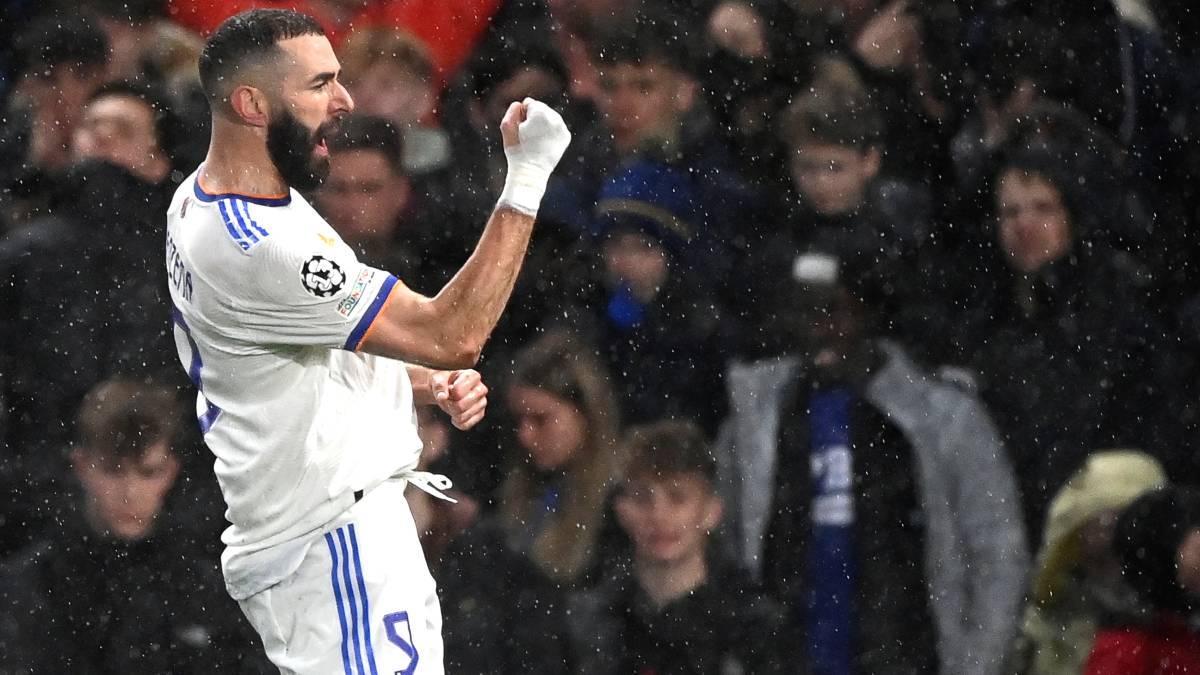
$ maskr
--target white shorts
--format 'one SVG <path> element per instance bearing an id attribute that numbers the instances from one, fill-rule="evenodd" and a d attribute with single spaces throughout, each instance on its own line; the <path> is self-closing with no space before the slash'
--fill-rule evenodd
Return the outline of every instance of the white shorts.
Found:
<path id="1" fill-rule="evenodd" d="M 310 547 L 297 571 L 281 582 L 238 603 L 262 639 L 268 658 L 285 674 L 311 675 L 443 675 L 443 662 L 440 607 L 433 578 L 429 572 L 404 493 L 406 481 L 391 480 L 379 485 L 328 525 L 322 537 Z"/>

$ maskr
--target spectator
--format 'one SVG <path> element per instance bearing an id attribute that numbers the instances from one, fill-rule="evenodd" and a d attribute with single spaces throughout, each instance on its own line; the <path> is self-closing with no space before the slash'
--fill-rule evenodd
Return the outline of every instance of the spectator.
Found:
<path id="1" fill-rule="evenodd" d="M 779 280 L 793 290 L 775 309 L 792 347 L 785 356 L 732 364 L 726 377 L 731 413 L 721 433 L 722 482 L 738 561 L 789 607 L 806 634 L 792 660 L 807 659 L 814 672 L 901 672 L 998 673 L 1015 628 L 1026 562 L 1026 550 L 1016 489 L 1002 444 L 982 404 L 958 385 L 941 381 L 919 369 L 897 343 L 879 339 L 873 301 L 880 294 L 871 275 L 828 256 L 800 258 L 792 275 Z"/>
<path id="2" fill-rule="evenodd" d="M 888 113 L 884 120 L 886 144 L 890 152 L 884 159 L 887 173 L 940 188 L 948 184 L 950 175 L 947 149 L 958 124 L 966 92 L 959 37 L 962 33 L 960 3 L 947 0 L 912 2 L 908 0 L 869 0 L 855 4 L 866 10 L 858 17 L 850 16 L 839 26 L 844 33 L 845 50 L 866 82 L 873 100 Z"/>
<path id="3" fill-rule="evenodd" d="M 168 101 L 171 114 L 182 121 L 189 132 L 175 140 L 171 149 L 175 162 L 186 174 L 199 164 L 207 152 L 209 115 L 206 101 L 199 86 L 198 60 L 204 44 L 202 38 L 186 28 L 167 19 L 167 0 L 97 0 L 88 4 L 96 12 L 99 26 L 104 30 L 111 48 L 108 69 L 108 80 L 148 82 L 162 88 L 172 99 Z"/>
<path id="4" fill-rule="evenodd" d="M 106 81 L 108 46 L 105 35 L 85 14 L 75 14 L 69 17 L 50 14 L 34 21 L 18 34 L 14 50 L 16 62 L 12 74 L 15 90 L 5 103 L 0 138 L 0 149 L 11 160 L 0 167 L 0 185 L 12 191 L 4 206 L 9 226 L 16 227 L 47 213 L 55 187 L 55 178 L 71 164 L 70 139 L 84 104 L 98 87 Z"/>
<path id="5" fill-rule="evenodd" d="M 168 80 L 181 69 L 197 70 L 195 60 L 185 66 L 175 57 L 189 55 L 195 59 L 204 45 L 193 35 L 185 36 L 180 28 L 166 20 L 168 0 L 97 0 L 89 4 L 97 16 L 98 24 L 105 32 L 110 49 L 108 79 L 137 79 Z M 173 51 L 188 43 L 194 45 L 194 53 Z M 170 49 L 164 49 L 164 41 L 173 42 Z"/>
<path id="6" fill-rule="evenodd" d="M 174 447 L 179 410 L 171 391 L 124 378 L 103 383 L 88 394 L 78 416 L 79 442 L 71 452 L 72 472 L 81 488 L 78 501 L 55 530 L 45 533 L 42 540 L 5 563 L 0 576 L 0 595 L 8 609 L 0 623 L 0 670 L 7 672 L 267 672 L 255 655 L 262 653 L 240 613 L 224 593 L 216 560 L 199 554 L 182 531 L 170 527 L 165 517 L 181 464 Z"/>
<path id="7" fill-rule="evenodd" d="M 633 424 L 671 416 L 706 421 L 711 435 L 724 410 L 721 399 L 711 394 L 719 388 L 725 338 L 721 311 L 709 286 L 713 269 L 704 265 L 711 239 L 700 229 L 695 203 L 697 196 L 687 175 L 669 165 L 640 161 L 628 165 L 602 188 L 597 208 L 605 296 L 595 308 L 600 329 L 598 340 L 620 392 L 623 417 Z"/>
<path id="8" fill-rule="evenodd" d="M 563 587 L 582 587 L 594 581 L 603 556 L 610 555 L 613 530 L 604 506 L 623 464 L 617 445 L 618 411 L 611 386 L 602 368 L 582 345 L 566 333 L 550 333 L 524 348 L 517 356 L 514 370 L 504 395 L 515 422 L 520 454 L 511 458 L 499 500 L 499 524 L 509 548 L 531 559 L 541 573 Z"/>
<path id="9" fill-rule="evenodd" d="M 107 80 L 109 44 L 103 31 L 85 15 L 76 14 L 70 17 L 51 15 L 41 19 L 20 34 L 21 42 L 17 49 L 22 61 L 15 78 L 20 82 L 17 99 L 27 102 L 31 112 L 27 152 L 24 160 L 30 168 L 58 173 L 70 164 L 70 138 L 85 103 L 96 89 Z"/>
<path id="10" fill-rule="evenodd" d="M 174 167 L 174 151 L 184 133 L 179 120 L 172 110 L 165 95 L 155 87 L 137 82 L 115 81 L 103 85 L 90 96 L 74 129 L 70 147 L 73 161 L 100 160 L 121 167 L 146 183 L 155 186 L 163 185 Z M 169 193 L 174 191 L 174 184 L 164 187 Z"/>
<path id="11" fill-rule="evenodd" d="M 559 635 L 563 623 L 561 593 L 529 558 L 508 549 L 493 517 L 482 517 L 481 502 L 474 492 L 461 489 L 462 481 L 457 481 L 455 486 L 444 493 L 456 501 L 445 501 L 410 486 L 405 493 L 430 569 L 438 583 L 443 615 L 443 638 L 448 672 L 476 673 L 495 672 L 518 672 L 536 675 L 556 675 L 565 672 L 566 649 Z M 423 445 L 418 470 L 444 471 L 459 476 L 459 469 L 442 469 L 454 465 L 463 437 L 456 435 L 448 421 L 431 408 L 417 406 L 418 430 Z"/>
<path id="12" fill-rule="evenodd" d="M 1178 160 L 1171 120 L 1181 101 L 1181 73 L 1158 36 L 1120 16 L 1115 2 L 1103 2 L 1056 6 L 1018 0 L 983 14 L 978 33 L 983 53 L 979 75 L 995 106 L 1016 100 L 1006 95 L 1024 81 L 1027 91 L 1014 90 L 1028 101 L 1033 97 L 1066 103 L 1081 110 L 1089 121 L 1108 132 L 1128 154 L 1122 167 L 1113 167 L 1125 181 L 1151 191 L 1150 200 L 1170 196 L 1161 192 L 1163 178 L 1172 177 L 1172 164 Z M 1020 105 L 1002 112 L 987 125 L 995 132 L 1013 124 L 1003 113 L 1020 111 Z"/>
<path id="13" fill-rule="evenodd" d="M 665 22 L 659 23 L 644 17 L 639 23 L 634 36 L 618 38 L 600 47 L 600 59 L 603 94 L 600 106 L 617 153 L 626 157 L 639 149 L 680 150 L 684 142 L 694 142 L 700 139 L 680 137 L 687 130 L 683 122 L 686 115 L 694 110 L 699 100 L 698 83 L 690 70 L 688 36 L 674 31 Z"/>
<path id="14" fill-rule="evenodd" d="M 715 133 L 712 117 L 702 99 L 694 69 L 695 59 L 690 38 L 678 17 L 668 13 L 642 15 L 629 30 L 600 44 L 597 49 L 600 72 L 599 123 L 583 133 L 574 146 L 577 154 L 567 160 L 583 204 L 593 203 L 601 186 L 629 161 L 641 159 L 666 163 L 689 175 L 694 185 L 700 224 L 716 240 L 726 244 L 711 251 L 708 261 L 720 271 L 727 265 L 728 249 L 752 222 L 753 191 L 739 176 L 729 152 Z"/>
<path id="15" fill-rule="evenodd" d="M 710 535 L 722 519 L 722 502 L 715 489 L 716 463 L 702 430 L 687 422 L 662 422 L 632 429 L 627 438 L 629 466 L 614 502 L 620 526 L 633 543 L 632 569 L 623 564 L 605 571 L 606 580 L 599 588 L 576 595 L 569 613 L 573 650 L 574 672 L 595 675 L 651 672 L 676 675 L 738 672 L 755 673 L 804 673 L 802 662 L 786 656 L 790 641 L 782 607 L 754 590 L 733 570 L 720 568 L 711 558 Z"/>
<path id="16" fill-rule="evenodd" d="M 747 2 L 743 0 L 724 0 L 712 4 L 705 26 L 707 48 L 702 67 L 697 69 L 706 100 L 713 112 L 719 129 L 732 152 L 736 154 L 738 167 L 755 184 L 781 188 L 787 184 L 783 151 L 772 124 L 776 112 L 786 106 L 789 98 L 812 80 L 818 53 L 828 42 L 828 27 L 795 3 L 781 2 Z"/>
<path id="17" fill-rule="evenodd" d="M 1096 210 L 1085 176 L 1075 173 L 1062 158 L 1072 151 L 1050 145 L 1017 149 L 1005 158 L 994 188 L 996 219 L 991 257 L 982 269 L 966 266 L 959 303 L 966 309 L 954 325 L 971 366 L 981 373 L 981 392 L 994 414 L 1012 458 L 1022 492 L 1028 530 L 1038 539 L 1048 501 L 1093 448 L 1140 444 L 1157 453 L 1173 449 L 1165 419 L 1165 397 L 1174 377 L 1155 371 L 1157 362 L 1167 363 L 1171 349 L 1144 302 L 1147 277 L 1140 262 L 1093 239 L 1091 234 L 1109 214 Z M 1173 463 L 1164 456 L 1169 474 Z"/>
<path id="18" fill-rule="evenodd" d="M 1159 675 L 1200 672 L 1200 632 L 1196 631 L 1195 615 L 1200 606 L 1200 494 L 1190 488 L 1165 488 L 1144 495 L 1123 511 L 1117 523 L 1113 546 L 1121 561 L 1124 578 L 1158 614 L 1148 624 L 1117 626 L 1100 631 L 1083 673 L 1087 675 Z"/>
<path id="19" fill-rule="evenodd" d="M 71 442 L 71 420 L 84 394 L 94 385 L 112 376 L 152 377 L 164 383 L 183 384 L 170 326 L 165 267 L 163 263 L 163 219 L 171 183 L 151 186 L 116 165 L 88 161 L 73 169 L 62 186 L 61 216 L 42 219 L 0 242 L 0 370 L 6 372 L 4 397 L 11 419 L 3 443 L 5 459 L 12 470 L 13 482 L 0 487 L 0 497 L 11 502 L 13 518 L 0 531 L 0 552 L 25 543 L 47 514 L 31 508 L 40 493 L 53 494 L 65 473 L 62 449 Z M 46 298 L 63 298 L 51 303 Z"/>
<path id="20" fill-rule="evenodd" d="M 1116 617 L 1137 618 L 1144 608 L 1121 578 L 1121 564 L 1112 548 L 1114 530 L 1118 514 L 1141 494 L 1162 487 L 1167 481 L 1159 462 L 1142 452 L 1127 450 L 1096 451 L 1055 497 L 1049 511 L 1043 543 L 1036 560 L 1030 601 L 1026 608 L 1013 664 L 1013 671 L 1029 675 L 1073 675 L 1080 673 L 1091 651 L 1099 625 Z"/>
<path id="21" fill-rule="evenodd" d="M 347 87 L 354 97 L 358 113 L 387 119 L 403 132 L 405 144 L 404 167 L 408 173 L 418 175 L 447 169 L 451 162 L 449 138 L 439 127 L 435 116 L 440 92 L 434 81 L 434 69 L 426 45 L 410 34 L 400 30 L 377 28 L 365 28 L 351 33 L 340 49 Z"/>
<path id="22" fill-rule="evenodd" d="M 0 530 L 0 552 L 22 544 L 46 514 L 30 510 L 31 496 L 53 490 L 65 473 L 61 449 L 71 442 L 70 420 L 84 394 L 93 385 L 114 375 L 149 376 L 174 385 L 182 380 L 170 325 L 163 254 L 163 214 L 173 192 L 174 146 L 184 134 L 160 91 L 146 84 L 115 82 L 100 86 L 85 103 L 73 131 L 70 150 L 78 165 L 56 183 L 56 216 L 42 217 L 0 242 L 0 367 L 8 376 L 0 383 L 13 420 L 0 441 L 8 467 L 0 476 L 2 500 L 12 499 L 12 516 Z M 48 297 L 87 298 L 88 302 L 46 303 Z M 34 332 L 43 336 L 35 342 L 27 338 Z"/>
<path id="23" fill-rule="evenodd" d="M 919 290 L 921 268 L 930 230 L 931 198 L 927 190 L 915 184 L 880 175 L 885 150 L 880 111 L 875 108 L 856 73 L 843 60 L 823 59 L 810 90 L 800 95 L 781 113 L 778 125 L 788 158 L 791 188 L 778 202 L 771 230 L 763 233 L 766 240 L 750 248 L 751 259 L 740 266 L 745 275 L 742 292 L 763 300 L 752 308 L 761 310 L 772 304 L 768 297 L 777 290 L 776 276 L 789 274 L 797 255 L 816 249 L 835 254 L 839 258 L 860 260 L 859 266 L 877 270 L 881 277 L 891 276 L 893 289 L 883 313 L 890 333 L 912 338 L 928 336 L 941 317 Z M 769 328 L 752 336 L 755 342 L 744 346 L 751 354 L 771 350 Z M 753 326 L 761 329 L 770 316 L 747 316 Z"/>
<path id="24" fill-rule="evenodd" d="M 392 123 L 378 117 L 352 116 L 344 121 L 340 132 L 330 139 L 331 165 L 329 178 L 315 194 L 316 206 L 347 243 L 368 264 L 406 275 L 413 287 L 428 293 L 437 293 L 466 256 L 459 257 L 461 242 L 447 240 L 432 212 L 420 206 L 420 199 L 403 165 L 403 136 Z"/>
<path id="25" fill-rule="evenodd" d="M 405 492 L 432 571 L 438 582 L 444 620 L 443 631 L 448 672 L 475 673 L 495 672 L 555 675 L 566 672 L 566 648 L 559 636 L 563 622 L 561 593 L 530 559 L 507 548 L 493 518 L 481 518 L 480 500 L 457 487 L 448 493 L 458 501 L 452 504 L 435 498 L 417 489 Z M 455 434 L 445 420 L 421 407 L 417 409 L 423 446 L 420 468 L 444 466 L 458 448 L 450 448 Z"/>

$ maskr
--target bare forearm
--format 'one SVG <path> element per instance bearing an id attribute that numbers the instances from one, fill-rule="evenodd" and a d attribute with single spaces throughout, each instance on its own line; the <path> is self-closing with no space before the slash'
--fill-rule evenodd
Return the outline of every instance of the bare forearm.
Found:
<path id="1" fill-rule="evenodd" d="M 413 394 L 413 400 L 416 405 L 432 405 L 436 403 L 432 389 L 432 370 L 426 367 L 414 364 L 406 364 L 406 368 L 412 388 Z"/>
<path id="2" fill-rule="evenodd" d="M 533 228 L 534 218 L 511 209 L 501 206 L 493 212 L 473 253 L 461 269 L 431 301 L 435 314 L 443 319 L 443 337 L 447 342 L 468 345 L 473 352 L 480 350 L 493 331 L 511 295 L 526 254 Z"/>
<path id="3" fill-rule="evenodd" d="M 441 370 L 469 368 L 476 363 L 510 296 L 527 249 L 533 225 L 533 217 L 499 206 L 490 217 L 475 250 L 461 269 L 434 299 L 420 296 L 398 283 L 380 314 L 364 336 L 359 348 L 369 353 Z"/>

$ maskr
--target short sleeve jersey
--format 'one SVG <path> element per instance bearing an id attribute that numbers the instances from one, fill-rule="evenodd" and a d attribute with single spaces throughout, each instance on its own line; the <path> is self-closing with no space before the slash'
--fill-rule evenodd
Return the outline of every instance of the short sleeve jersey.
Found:
<path id="1" fill-rule="evenodd" d="M 420 452 L 410 383 L 404 363 L 355 351 L 385 305 L 397 279 L 387 272 L 364 265 L 316 211 L 297 193 L 276 197 L 207 193 L 198 182 L 199 170 L 179 186 L 168 212 L 166 255 L 176 342 L 181 362 L 198 390 L 197 413 L 204 440 L 215 456 L 215 471 L 227 506 L 223 564 L 229 590 L 238 600 L 278 582 L 295 568 L 314 535 L 353 502 L 353 495 L 415 466 Z"/>

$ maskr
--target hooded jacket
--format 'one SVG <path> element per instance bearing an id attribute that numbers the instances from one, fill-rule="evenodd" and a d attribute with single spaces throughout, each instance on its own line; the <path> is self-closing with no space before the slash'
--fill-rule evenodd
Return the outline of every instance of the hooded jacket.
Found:
<path id="1" fill-rule="evenodd" d="M 919 370 L 898 345 L 881 340 L 882 365 L 872 372 L 861 387 L 858 395 L 911 445 L 912 475 L 920 521 L 924 523 L 923 576 L 926 587 L 896 589 L 894 595 L 911 597 L 861 598 L 860 608 L 886 603 L 925 607 L 933 620 L 939 671 L 948 674 L 998 673 L 1014 629 L 1027 566 L 1027 554 L 1014 479 L 997 432 L 978 400 L 957 386 L 932 377 Z M 800 359 L 792 356 L 733 365 L 726 376 L 731 410 L 717 443 L 720 483 L 727 505 L 735 555 L 757 580 L 762 580 L 774 494 L 765 487 L 775 485 L 780 450 L 778 444 L 786 391 L 803 375 Z M 872 620 L 872 628 L 900 635 L 914 618 L 896 612 L 891 626 Z M 908 534 L 900 524 L 892 534 L 900 545 Z M 863 565 L 882 565 L 885 573 L 889 560 L 862 560 Z M 890 636 L 872 633 L 871 643 L 885 643 Z"/>
<path id="2" fill-rule="evenodd" d="M 1142 493 L 1166 484 L 1166 477 L 1158 462 L 1144 453 L 1129 450 L 1095 452 L 1056 496 L 1051 504 L 1043 541 L 1033 572 L 1030 604 L 1025 611 L 1013 665 L 1016 671 L 1036 675 L 1073 675 L 1081 672 L 1092 646 L 1103 614 L 1115 609 L 1114 605 L 1131 608 L 1134 604 L 1128 593 L 1103 596 L 1105 591 L 1085 582 L 1079 573 L 1082 553 L 1079 544 L 1080 529 L 1090 520 L 1102 514 L 1121 510 Z"/>

